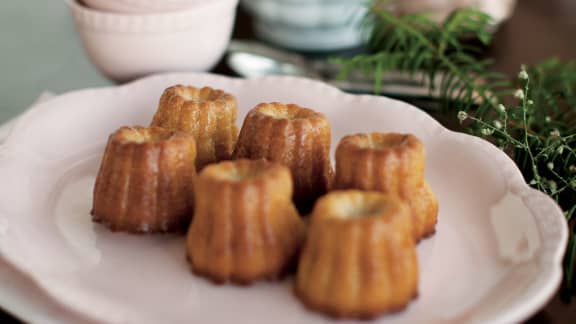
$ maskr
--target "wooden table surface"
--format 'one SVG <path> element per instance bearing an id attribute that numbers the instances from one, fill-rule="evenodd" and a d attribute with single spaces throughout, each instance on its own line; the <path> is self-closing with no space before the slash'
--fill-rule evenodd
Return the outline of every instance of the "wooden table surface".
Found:
<path id="1" fill-rule="evenodd" d="M 550 57 L 557 57 L 563 59 L 576 59 L 576 0 L 518 0 L 517 8 L 513 18 L 503 25 L 496 35 L 494 44 L 489 51 L 489 56 L 496 58 L 496 69 L 511 76 L 517 75 L 520 64 L 534 64 Z M 547 306 L 526 322 L 531 324 L 540 323 L 576 323 L 576 300 L 570 304 L 563 303 L 558 294 Z M 236 25 L 235 37 L 244 38 L 250 38 L 252 34 L 249 17 L 240 9 Z M 14 318 L 0 310 L 0 323 L 20 323 Z M 215 71 L 227 73 L 226 68 L 221 65 Z"/>

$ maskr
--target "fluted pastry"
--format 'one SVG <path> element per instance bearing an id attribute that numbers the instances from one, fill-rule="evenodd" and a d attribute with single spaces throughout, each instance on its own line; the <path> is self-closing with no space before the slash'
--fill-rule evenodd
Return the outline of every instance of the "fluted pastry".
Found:
<path id="1" fill-rule="evenodd" d="M 374 190 L 398 196 L 410 206 L 414 225 L 414 236 L 418 240 L 434 233 L 437 220 L 438 204 L 436 197 L 424 177 L 425 152 L 422 142 L 412 134 L 385 133 L 372 133 L 370 134 L 358 134 L 345 136 L 337 146 L 336 155 L 336 168 L 334 185 L 335 189 L 351 189 Z"/>
<path id="2" fill-rule="evenodd" d="M 372 191 L 347 190 L 331 192 L 318 200 L 312 213 L 307 239 L 300 258 L 295 286 L 295 294 L 309 308 L 335 317 L 358 318 L 372 318 L 382 313 L 401 310 L 417 295 L 418 285 L 418 266 L 417 257 L 408 208 L 401 200 L 394 196 Z"/>
<path id="3" fill-rule="evenodd" d="M 95 183 L 92 214 L 94 221 L 102 223 L 114 231 L 141 232 L 146 233 L 180 231 L 185 230 L 189 223 L 193 208 L 193 179 L 196 173 L 195 168 L 196 147 L 194 139 L 191 135 L 155 127 L 147 128 L 136 126 L 134 127 L 122 127 L 112 134 L 109 138 Z"/>
<path id="4" fill-rule="evenodd" d="M 322 114 L 293 104 L 269 103 L 261 103 L 250 111 L 244 121 L 234 153 L 234 158 L 244 158 L 255 159 L 262 158 L 281 163 L 289 167 L 292 173 L 294 184 L 294 199 L 298 206 L 309 206 L 329 189 L 333 173 L 330 160 L 330 148 L 331 134 L 330 125 L 326 117 Z"/>
<path id="5" fill-rule="evenodd" d="M 153 118 L 151 125 L 188 132 L 194 136 L 197 144 L 197 153 L 196 165 L 198 171 L 207 164 L 230 159 L 238 136 L 237 119 L 237 102 L 234 96 L 221 90 L 212 89 L 208 87 L 198 88 L 190 86 L 177 85 L 166 89 L 161 97 L 158 109 Z"/>
<path id="6" fill-rule="evenodd" d="M 292 192 L 292 182 L 288 168 L 279 164 L 263 160 L 238 160 L 223 162 L 207 166 L 197 177 L 196 206 L 195 215 L 187 236 L 187 255 L 193 271 L 216 282 L 249 283 L 259 279 L 279 277 L 294 261 L 304 236 L 304 226 L 291 200 Z"/>

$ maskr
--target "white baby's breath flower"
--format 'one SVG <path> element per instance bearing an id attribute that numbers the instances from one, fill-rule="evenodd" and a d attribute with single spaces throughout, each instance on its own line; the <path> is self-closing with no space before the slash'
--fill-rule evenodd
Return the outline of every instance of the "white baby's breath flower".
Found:
<path id="1" fill-rule="evenodd" d="M 499 104 L 497 107 L 497 109 L 500 113 L 504 113 L 506 112 L 506 108 L 503 104 Z"/>
<path id="2" fill-rule="evenodd" d="M 468 114 L 464 111 L 459 111 L 457 115 L 458 120 L 461 122 L 462 122 L 468 118 Z"/>
<path id="3" fill-rule="evenodd" d="M 524 91 L 521 89 L 517 89 L 515 93 L 514 92 L 514 97 L 518 99 L 523 100 L 524 98 Z"/>
<path id="4" fill-rule="evenodd" d="M 556 137 L 556 138 L 560 137 L 560 133 L 558 129 L 555 129 L 551 131 L 550 134 L 551 137 Z"/>
<path id="5" fill-rule="evenodd" d="M 502 129 L 503 126 L 501 122 L 497 120 L 496 119 L 493 123 L 494 127 L 496 127 L 498 129 Z"/>
<path id="6" fill-rule="evenodd" d="M 518 76 L 520 80 L 528 80 L 529 78 L 529 76 L 527 72 L 523 67 Z"/>
<path id="7" fill-rule="evenodd" d="M 556 150 L 558 154 L 562 155 L 564 151 L 564 145 L 560 145 L 557 149 L 558 150 Z"/>
<path id="8" fill-rule="evenodd" d="M 545 122 L 549 123 L 550 121 L 551 123 L 551 117 L 550 116 L 546 116 L 545 118 Z"/>
<path id="9" fill-rule="evenodd" d="M 553 170 L 554 169 L 554 165 L 553 162 L 548 162 L 547 165 L 547 167 L 549 170 Z"/>
<path id="10" fill-rule="evenodd" d="M 576 165 L 570 165 L 568 169 L 570 173 L 576 173 Z"/>
<path id="11" fill-rule="evenodd" d="M 534 101 L 530 99 L 530 100 L 527 101 L 527 104 L 531 106 L 532 105 L 534 104 Z"/>
<path id="12" fill-rule="evenodd" d="M 556 191 L 557 189 L 557 183 L 553 180 L 549 180 L 548 183 L 549 186 L 552 191 Z"/>
<path id="13" fill-rule="evenodd" d="M 489 136 L 493 134 L 493 130 L 489 128 L 483 128 L 482 127 L 481 132 L 484 136 Z"/>

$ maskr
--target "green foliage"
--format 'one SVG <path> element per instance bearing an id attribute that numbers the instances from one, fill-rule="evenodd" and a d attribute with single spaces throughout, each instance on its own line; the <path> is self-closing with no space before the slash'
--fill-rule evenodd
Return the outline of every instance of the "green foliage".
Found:
<path id="1" fill-rule="evenodd" d="M 369 42 L 370 52 L 350 59 L 336 59 L 342 66 L 341 74 L 342 78 L 353 71 L 360 71 L 375 78 L 375 93 L 380 89 L 383 77 L 388 71 L 404 72 L 416 78 L 422 76 L 421 72 L 425 72 L 422 80 L 418 80 L 430 86 L 430 92 L 438 90 L 444 100 L 443 106 L 449 109 L 457 108 L 461 110 L 468 110 L 474 106 L 477 113 L 482 115 L 496 108 L 498 96 L 507 94 L 509 83 L 503 75 L 489 71 L 488 67 L 492 64 L 491 60 L 478 59 L 477 55 L 482 52 L 481 46 L 489 44 L 491 40 L 492 21 L 489 16 L 477 10 L 467 9 L 456 11 L 442 25 L 430 20 L 426 14 L 414 14 L 399 16 L 386 9 L 386 1 L 375 1 L 371 6 L 365 23 L 372 30 Z M 472 38 L 478 41 L 480 45 L 473 45 L 462 42 L 463 38 Z"/>
<path id="2" fill-rule="evenodd" d="M 576 211 L 576 67 L 576 62 L 563 63 L 557 60 L 550 60 L 529 69 L 523 66 L 519 76 L 517 94 L 516 98 L 518 102 L 509 108 L 502 106 L 498 114 L 487 116 L 483 119 L 475 116 L 466 117 L 473 122 L 468 129 L 475 135 L 484 137 L 498 145 L 512 156 L 530 185 L 552 197 L 563 207 L 568 222 L 573 224 Z M 576 264 L 576 235 L 572 227 L 568 248 L 564 262 L 565 270 L 565 287 L 574 291 L 576 284 L 575 270 Z"/>
<path id="3" fill-rule="evenodd" d="M 576 222 L 576 61 L 564 62 L 552 59 L 533 67 L 522 67 L 518 80 L 509 80 L 502 75 L 491 71 L 492 61 L 480 58 L 483 47 L 490 44 L 493 26 L 490 17 L 479 11 L 466 9 L 455 12 L 441 24 L 431 21 L 425 13 L 398 16 L 391 11 L 387 0 L 378 0 L 371 3 L 369 13 L 365 20 L 370 29 L 369 53 L 356 56 L 350 59 L 337 59 L 342 67 L 342 77 L 359 71 L 375 79 L 375 93 L 379 91 L 384 75 L 388 72 L 405 72 L 429 87 L 430 94 L 439 91 L 443 109 L 448 113 L 458 111 L 457 116 L 470 133 L 488 139 L 510 155 L 514 159 L 530 185 L 554 198 L 565 211 L 569 224 Z M 565 286 L 576 291 L 576 237 L 574 226 L 571 226 L 569 244 L 565 259 Z"/>

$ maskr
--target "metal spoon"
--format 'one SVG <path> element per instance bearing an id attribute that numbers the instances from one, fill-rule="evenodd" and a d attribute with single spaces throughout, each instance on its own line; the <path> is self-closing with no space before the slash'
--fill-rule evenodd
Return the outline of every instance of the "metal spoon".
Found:
<path id="1" fill-rule="evenodd" d="M 337 78 L 341 66 L 327 60 L 309 59 L 301 55 L 284 51 L 256 42 L 232 40 L 228 48 L 227 64 L 238 75 L 249 78 L 270 75 L 285 75 L 306 77 L 320 80 L 346 91 L 357 93 L 375 93 L 374 80 L 359 73 L 349 75 L 347 79 L 341 80 Z M 413 79 L 404 73 L 387 73 L 384 77 L 379 93 L 395 97 L 406 98 L 404 97 L 437 99 L 438 93 L 430 93 L 428 84 L 424 81 L 420 82 L 413 80 L 426 80 L 422 75 L 416 75 Z M 439 78 L 434 82 L 441 82 Z"/>

